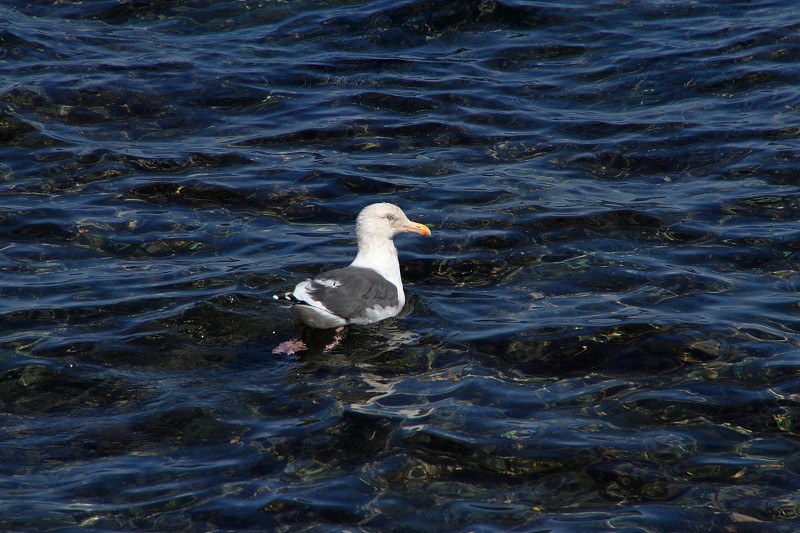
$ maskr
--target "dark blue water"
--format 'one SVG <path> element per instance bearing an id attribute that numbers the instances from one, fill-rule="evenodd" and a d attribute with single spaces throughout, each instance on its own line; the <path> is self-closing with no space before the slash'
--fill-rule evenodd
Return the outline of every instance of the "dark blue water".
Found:
<path id="1" fill-rule="evenodd" d="M 795 0 L 671 2 L 657 0 L 568 2 L 383 0 L 374 2 L 69 0 L 4 4 L 0 9 L 0 500 L 0 529 L 27 531 L 456 531 L 788 532 L 800 529 L 800 15 Z M 349 328 L 338 348 L 323 353 L 324 335 L 303 354 L 273 354 L 275 346 L 301 332 L 292 315 L 270 298 L 305 277 L 352 260 L 354 214 L 374 201 L 390 201 L 433 229 L 433 238 L 397 237 L 409 301 L 402 315 L 373 326 Z"/>

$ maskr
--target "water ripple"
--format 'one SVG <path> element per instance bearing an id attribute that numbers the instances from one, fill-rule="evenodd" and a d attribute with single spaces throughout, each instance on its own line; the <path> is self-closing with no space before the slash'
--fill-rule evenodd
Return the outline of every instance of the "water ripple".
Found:
<path id="1" fill-rule="evenodd" d="M 792 2 L 588 3 L 494 1 L 272 2 L 262 0 L 122 3 L 100 0 L 1 7 L 0 82 L 0 447 L 0 524 L 11 530 L 457 530 L 796 531 L 800 516 L 798 256 L 800 201 L 797 179 L 799 18 Z M 396 238 L 409 300 L 401 316 L 373 326 L 349 329 L 333 351 L 329 332 L 304 332 L 270 295 L 353 257 L 353 215 L 374 201 L 393 201 L 433 229 L 432 239 Z M 302 354 L 273 355 L 274 346 L 301 333 L 311 348 Z"/>

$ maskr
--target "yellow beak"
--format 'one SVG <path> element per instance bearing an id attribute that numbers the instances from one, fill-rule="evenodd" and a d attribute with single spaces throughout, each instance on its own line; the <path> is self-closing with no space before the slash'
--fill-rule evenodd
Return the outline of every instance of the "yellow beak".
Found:
<path id="1" fill-rule="evenodd" d="M 431 231 L 426 225 L 419 223 L 414 222 L 410 222 L 409 224 L 403 226 L 404 230 L 418 233 L 422 235 L 427 236 L 431 235 Z"/>

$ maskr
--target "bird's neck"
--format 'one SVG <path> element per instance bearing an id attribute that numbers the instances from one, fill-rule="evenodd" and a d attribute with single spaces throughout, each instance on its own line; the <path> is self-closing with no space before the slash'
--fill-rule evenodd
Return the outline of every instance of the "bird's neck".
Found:
<path id="1" fill-rule="evenodd" d="M 357 256 L 350 266 L 372 268 L 397 285 L 402 286 L 397 252 L 392 240 L 383 238 L 385 239 L 365 239 L 359 240 Z"/>

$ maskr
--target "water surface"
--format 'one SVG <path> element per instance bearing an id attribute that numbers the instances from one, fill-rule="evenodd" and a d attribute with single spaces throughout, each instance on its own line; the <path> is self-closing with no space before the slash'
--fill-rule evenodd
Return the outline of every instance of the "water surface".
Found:
<path id="1" fill-rule="evenodd" d="M 478 1 L 284 2 L 258 1 L 128 2 L 89 0 L 0 6 L 0 164 L 0 526 L 8 530 L 184 531 L 796 531 L 800 525 L 800 168 L 798 164 L 800 16 L 794 2 L 556 2 Z M 272 295 L 321 270 L 347 264 L 354 254 L 353 220 L 364 204 L 389 200 L 433 229 L 433 238 L 397 237 L 409 301 L 402 315 L 373 326 L 350 328 L 338 348 L 325 353 L 326 334 L 305 334 Z M 301 354 L 273 354 L 278 343 L 304 333 L 312 348 Z"/>

